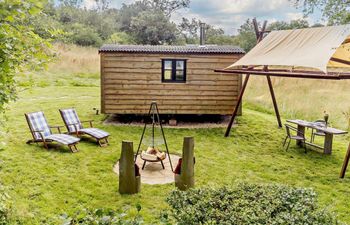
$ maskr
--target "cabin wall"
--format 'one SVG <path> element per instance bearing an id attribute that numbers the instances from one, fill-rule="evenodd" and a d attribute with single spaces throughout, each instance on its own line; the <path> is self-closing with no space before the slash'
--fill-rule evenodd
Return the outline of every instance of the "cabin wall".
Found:
<path id="1" fill-rule="evenodd" d="M 115 53 L 111 53 L 101 52 L 101 107 L 103 113 L 112 114 L 143 114 L 148 112 L 151 101 L 156 100 L 161 114 L 231 114 L 235 106 L 241 85 L 242 80 L 241 76 L 214 72 L 214 69 L 223 68 L 227 67 L 244 55 L 242 54 L 226 54 L 198 55 L 190 54 L 186 55 L 172 54 L 157 54 Z M 187 59 L 187 66 L 186 83 L 162 83 L 161 79 L 162 73 L 162 59 Z"/>

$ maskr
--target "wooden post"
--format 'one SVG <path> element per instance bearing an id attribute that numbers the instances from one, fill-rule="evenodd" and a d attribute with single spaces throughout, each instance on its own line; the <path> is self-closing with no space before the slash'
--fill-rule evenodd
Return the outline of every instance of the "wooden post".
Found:
<path id="1" fill-rule="evenodd" d="M 245 78 L 245 80 L 240 93 L 238 97 L 237 102 L 235 106 L 235 108 L 233 112 L 229 123 L 225 133 L 225 137 L 227 137 L 229 136 L 232 125 L 239 109 L 240 105 L 241 104 L 244 93 L 245 90 L 250 76 L 250 74 L 247 74 Z"/>
<path id="2" fill-rule="evenodd" d="M 184 138 L 183 147 L 183 148 L 181 170 L 180 174 L 175 174 L 175 186 L 181 190 L 186 190 L 194 187 L 194 138 L 192 137 L 186 137 Z"/>
<path id="3" fill-rule="evenodd" d="M 122 194 L 134 194 L 139 192 L 140 190 L 140 176 L 136 177 L 135 172 L 134 154 L 133 149 L 133 142 L 125 141 L 123 141 L 122 144 L 121 156 L 119 160 L 119 193 Z"/>
<path id="4" fill-rule="evenodd" d="M 270 92 L 272 99 L 275 112 L 277 119 L 278 125 L 281 129 L 282 128 L 282 124 L 279 112 L 277 103 L 274 92 L 270 76 L 267 75 L 266 77 L 268 82 Z"/>
<path id="5" fill-rule="evenodd" d="M 332 152 L 333 138 L 333 134 L 329 133 L 325 133 L 324 146 L 324 154 L 331 154 Z"/>
<path id="6" fill-rule="evenodd" d="M 350 157 L 350 144 L 349 144 L 347 152 L 344 160 L 340 174 L 340 178 L 344 178 L 345 176 L 346 171 Z"/>

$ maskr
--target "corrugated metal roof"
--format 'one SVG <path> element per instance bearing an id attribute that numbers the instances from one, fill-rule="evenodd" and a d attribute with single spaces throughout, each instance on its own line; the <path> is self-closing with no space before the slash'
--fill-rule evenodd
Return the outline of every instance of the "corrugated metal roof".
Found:
<path id="1" fill-rule="evenodd" d="M 193 54 L 244 54 L 245 52 L 241 47 L 225 45 L 226 46 L 212 45 L 207 45 L 203 46 L 195 45 L 177 46 L 155 45 L 123 45 L 111 44 L 107 44 L 102 46 L 99 50 L 99 52 L 118 52 L 141 53 L 158 53 Z"/>

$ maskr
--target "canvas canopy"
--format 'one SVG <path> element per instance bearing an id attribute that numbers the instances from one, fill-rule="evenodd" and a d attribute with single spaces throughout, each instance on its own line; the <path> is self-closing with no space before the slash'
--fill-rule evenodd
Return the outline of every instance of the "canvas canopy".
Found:
<path id="1" fill-rule="evenodd" d="M 239 68 L 243 66 L 262 66 L 266 65 L 271 66 L 279 66 L 302 67 L 317 69 L 327 73 L 328 68 L 333 67 L 345 67 L 350 68 L 350 63 L 345 63 L 350 61 L 350 25 L 342 25 L 340 26 L 334 26 L 314 28 L 299 29 L 293 30 L 273 31 L 269 34 L 250 51 L 246 55 L 226 69 L 232 69 Z"/>

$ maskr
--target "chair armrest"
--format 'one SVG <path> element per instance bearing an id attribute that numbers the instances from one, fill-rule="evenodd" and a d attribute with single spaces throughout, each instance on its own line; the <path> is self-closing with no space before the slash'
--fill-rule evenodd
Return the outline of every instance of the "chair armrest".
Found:
<path id="1" fill-rule="evenodd" d="M 81 121 L 81 123 L 89 123 L 91 128 L 94 126 L 92 124 L 93 120 L 87 120 L 85 121 Z"/>
<path id="2" fill-rule="evenodd" d="M 65 127 L 63 126 L 49 126 L 50 130 L 52 128 L 56 128 L 58 131 L 60 135 L 61 133 L 61 129 L 59 129 Z"/>

